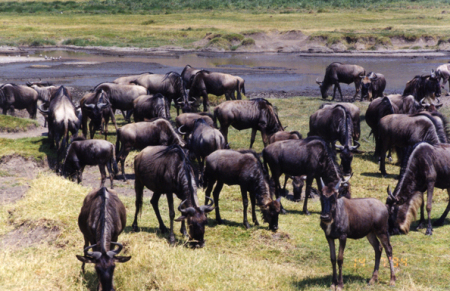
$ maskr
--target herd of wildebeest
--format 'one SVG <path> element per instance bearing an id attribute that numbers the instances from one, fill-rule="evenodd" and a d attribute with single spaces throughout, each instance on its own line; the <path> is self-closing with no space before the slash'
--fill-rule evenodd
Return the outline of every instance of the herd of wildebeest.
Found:
<path id="1" fill-rule="evenodd" d="M 375 267 L 370 283 L 377 281 L 382 248 L 386 250 L 391 272 L 390 285 L 396 284 L 389 235 L 408 232 L 417 211 L 421 207 L 420 229 L 425 224 L 423 194 L 427 190 L 427 235 L 433 234 L 430 217 L 433 188 L 450 189 L 450 151 L 446 119 L 437 111 L 442 105 L 439 99 L 443 87 L 450 77 L 450 64 L 442 65 L 428 75 L 416 76 L 407 83 L 403 94 L 385 96 L 386 79 L 381 73 L 367 72 L 360 66 L 332 62 L 327 68 L 323 82 L 318 82 L 323 100 L 328 98 L 327 90 L 334 84 L 333 101 L 337 88 L 343 101 L 339 83 L 355 83 L 356 91 L 353 102 L 361 89 L 361 100 L 368 98 L 371 102 L 365 114 L 365 119 L 376 141 L 375 156 L 379 158 L 381 175 L 386 176 L 385 163 L 386 153 L 395 150 L 402 164 L 398 183 L 393 193 L 387 188 L 388 197 L 385 204 L 374 198 L 351 198 L 350 178 L 353 154 L 358 152 L 360 133 L 360 109 L 353 104 L 344 102 L 324 103 L 310 118 L 308 137 L 303 139 L 298 131 L 285 131 L 272 104 L 262 98 L 243 100 L 241 96 L 245 94 L 244 79 L 232 75 L 195 69 L 187 65 L 181 73 L 154 74 L 147 73 L 119 78 L 111 82 L 102 83 L 86 94 L 76 107 L 67 88 L 42 82 L 29 83 L 25 85 L 3 84 L 0 88 L 0 104 L 5 115 L 8 110 L 26 109 L 34 119 L 38 108 L 48 122 L 48 137 L 57 154 L 55 169 L 57 173 L 81 182 L 85 165 L 98 165 L 101 173 L 101 185 L 85 198 L 78 221 L 85 240 L 83 256 L 76 257 L 84 263 L 94 263 L 101 290 L 113 290 L 113 274 L 115 262 L 127 262 L 131 257 L 118 256 L 123 247 L 117 240 L 126 224 L 125 208 L 113 188 L 114 176 L 119 173 L 117 162 L 121 164 L 122 178 L 126 180 L 124 161 L 131 149 L 141 150 L 134 160 L 136 203 L 136 213 L 132 228 L 138 232 L 138 215 L 142 208 L 144 186 L 153 192 L 151 200 L 162 233 L 169 233 L 169 243 L 175 243 L 173 220 L 181 221 L 181 233 L 189 237 L 191 246 L 203 247 L 208 213 L 215 209 L 217 224 L 222 222 L 219 210 L 219 195 L 224 185 L 240 185 L 243 203 L 244 226 L 248 228 L 247 212 L 249 191 L 253 223 L 259 226 L 254 205 L 259 206 L 263 219 L 274 232 L 278 229 L 279 213 L 285 213 L 281 201 L 288 177 L 293 179 L 294 201 L 300 201 L 302 186 L 306 184 L 303 212 L 308 215 L 307 202 L 311 194 L 312 182 L 316 180 L 322 208 L 320 218 L 329 245 L 333 269 L 332 288 L 343 289 L 342 265 L 346 238 L 357 239 L 367 237 L 375 251 Z M 252 128 L 250 150 L 230 150 L 228 142 L 228 126 L 241 130 Z M 116 128 L 117 140 L 115 146 L 106 140 L 92 139 L 96 130 L 101 130 L 107 137 L 110 118 Z M 170 229 L 163 223 L 158 207 L 160 194 L 166 194 L 169 207 Z M 209 113 L 208 94 L 225 95 L 226 99 Z M 251 150 L 258 129 L 264 143 L 264 149 L 260 155 Z M 118 129 L 114 115 L 117 109 L 121 110 L 127 124 Z M 198 186 L 206 187 L 205 205 L 200 205 L 197 195 Z M 182 216 L 175 219 L 173 193 L 182 201 L 178 208 Z M 336 272 L 335 239 L 339 239 L 338 278 Z M 170 110 L 172 100 L 178 113 L 175 122 L 171 121 Z M 111 189 L 104 188 L 107 166 L 110 175 Z M 450 208 L 450 204 L 435 225 L 442 225 Z M 283 190 L 279 178 L 283 173 L 286 177 Z M 204 113 L 197 113 L 201 99 Z M 340 166 L 336 161 L 337 152 L 340 157 Z M 80 128 L 83 136 L 77 136 Z M 130 122 L 132 114 L 135 122 Z"/>

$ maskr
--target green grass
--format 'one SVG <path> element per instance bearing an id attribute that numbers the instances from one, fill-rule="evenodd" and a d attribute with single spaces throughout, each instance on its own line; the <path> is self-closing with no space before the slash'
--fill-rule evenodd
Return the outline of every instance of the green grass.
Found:
<path id="1" fill-rule="evenodd" d="M 39 125 L 37 121 L 26 118 L 20 118 L 2 114 L 1 116 L 0 114 L 0 132 L 13 132 L 26 131 L 29 129 L 37 127 Z"/>
<path id="2" fill-rule="evenodd" d="M 121 187 L 116 189 L 127 210 L 127 227 L 118 240 L 124 244 L 124 254 L 133 256 L 130 261 L 115 268 L 115 283 L 117 290 L 144 290 L 151 289 L 174 290 L 328 290 L 331 280 L 331 269 L 328 246 L 323 232 L 319 226 L 320 203 L 317 199 L 309 202 L 310 217 L 302 214 L 302 204 L 283 200 L 283 205 L 290 213 L 279 217 L 279 232 L 273 233 L 267 229 L 267 224 L 247 230 L 242 226 L 242 205 L 240 191 L 237 186 L 224 186 L 220 197 L 221 213 L 226 224 L 217 225 L 214 220 L 214 213 L 210 214 L 205 236 L 206 248 L 193 250 L 185 247 L 186 241 L 179 233 L 180 223 L 175 224 L 177 244 L 174 248 L 168 245 L 166 236 L 160 234 L 154 213 L 146 198 L 139 222 L 142 232 L 132 234 L 131 229 L 134 213 L 134 198 L 121 195 Z M 41 227 L 60 231 L 56 240 L 36 246 L 12 249 L 7 247 L 1 248 L 0 285 L 5 290 L 94 290 L 96 286 L 95 268 L 88 266 L 86 276 L 80 273 L 81 264 L 74 256 L 82 254 L 83 239 L 77 225 L 77 218 L 83 199 L 90 190 L 50 173 L 44 173 L 34 180 L 24 198 L 14 204 L 0 206 L 0 236 L 24 226 L 29 229 Z M 383 260 L 380 270 L 380 282 L 374 286 L 366 286 L 374 266 L 374 251 L 366 239 L 347 241 L 343 271 L 346 290 L 448 290 L 450 286 L 450 275 L 448 249 L 450 242 L 450 226 L 447 219 L 446 225 L 434 229 L 434 234 L 430 237 L 424 235 L 424 231 L 411 231 L 408 235 L 391 237 L 395 261 L 399 261 L 396 269 L 397 283 L 395 288 L 389 288 L 389 269 Z M 376 164 L 372 159 L 374 145 L 372 138 L 368 139 L 369 129 L 362 117 L 361 150 L 366 153 L 356 155 L 353 162 L 354 175 L 352 181 L 352 197 L 373 197 L 385 202 L 387 186 L 395 187 L 399 167 L 387 163 L 388 178 L 381 178 Z M 323 103 L 317 98 L 300 97 L 288 99 L 271 99 L 271 103 L 277 107 L 280 119 L 287 130 L 298 130 L 305 136 L 308 131 L 309 116 Z M 41 156 L 49 151 L 39 151 L 40 144 L 45 145 L 45 137 L 11 142 L 0 141 L 0 153 L 9 152 L 31 156 Z M 250 130 L 237 131 L 231 128 L 228 139 L 232 148 L 249 148 Z M 444 210 L 448 200 L 446 193 L 436 189 L 433 201 L 432 219 L 438 218 Z M 159 203 L 163 219 L 168 226 L 168 212 L 167 201 L 164 196 Z M 263 147 L 259 134 L 254 146 L 259 153 Z M 368 103 L 354 103 L 360 107 L 363 116 Z M 131 153 L 126 161 L 131 166 L 135 153 Z M 442 112 L 448 117 L 450 108 L 443 108 Z M 204 201 L 204 191 L 198 193 L 200 201 Z M 109 135 L 107 139 L 115 143 L 115 135 Z M 123 119 L 119 118 L 119 124 L 123 125 Z M 220 102 L 222 97 L 212 101 Z M 110 133 L 115 131 L 110 125 Z"/>

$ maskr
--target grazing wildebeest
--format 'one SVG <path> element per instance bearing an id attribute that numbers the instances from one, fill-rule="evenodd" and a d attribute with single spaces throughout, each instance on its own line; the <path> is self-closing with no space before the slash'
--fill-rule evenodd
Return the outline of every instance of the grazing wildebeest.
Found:
<path id="1" fill-rule="evenodd" d="M 208 111 L 209 104 L 208 99 L 208 94 L 212 94 L 218 96 L 225 95 L 226 100 L 235 100 L 234 93 L 237 90 L 237 99 L 240 100 L 242 99 L 241 92 L 245 94 L 244 80 L 240 77 L 227 74 L 214 72 L 210 72 L 205 70 L 201 70 L 191 77 L 190 83 L 191 87 L 189 93 L 189 99 L 203 97 L 203 110 L 204 112 Z"/>
<path id="2" fill-rule="evenodd" d="M 362 78 L 361 91 L 361 102 L 364 98 L 368 98 L 369 101 L 373 101 L 371 100 L 378 97 L 383 97 L 383 93 L 385 89 L 386 85 L 386 80 L 383 74 L 371 72 L 369 72 L 366 76 L 360 77 Z"/>
<path id="3" fill-rule="evenodd" d="M 224 149 L 227 147 L 224 138 L 222 134 L 219 130 L 214 128 L 210 126 L 202 119 L 197 119 L 194 124 L 192 132 L 189 139 L 188 146 L 190 152 L 194 154 L 199 164 L 200 183 L 203 184 L 203 175 L 204 159 L 213 152 L 217 150 Z"/>
<path id="4" fill-rule="evenodd" d="M 220 124 L 220 129 L 227 143 L 228 127 L 232 126 L 238 130 L 252 128 L 250 147 L 251 149 L 255 139 L 256 131 L 260 130 L 264 146 L 268 144 L 270 136 L 276 132 L 284 130 L 278 117 L 273 108 L 272 104 L 265 99 L 261 98 L 256 98 L 254 99 L 248 100 L 226 101 L 218 105 L 214 110 L 214 121 L 219 120 Z"/>
<path id="5" fill-rule="evenodd" d="M 214 123 L 213 116 L 209 113 L 201 112 L 203 113 L 185 113 L 181 114 L 175 118 L 175 121 L 178 132 L 179 133 L 185 136 L 185 140 L 189 136 L 193 129 L 195 121 L 198 119 L 203 119 L 208 125 L 212 127 L 217 128 L 217 124 Z"/>
<path id="6" fill-rule="evenodd" d="M 144 95 L 140 96 L 134 100 L 134 106 L 133 113 L 134 121 L 137 122 L 143 121 L 147 118 L 149 120 L 155 118 L 164 118 L 168 119 L 167 109 L 165 97 L 162 94 L 158 93 L 154 95 Z"/>
<path id="7" fill-rule="evenodd" d="M 350 112 L 343 106 L 338 105 L 334 107 L 326 107 L 317 111 L 311 115 L 309 125 L 310 130 L 307 136 L 319 136 L 321 137 L 330 144 L 332 149 L 336 147 L 339 152 L 340 150 L 341 166 L 345 175 L 350 175 L 352 171 L 351 164 L 353 157 L 353 152 L 355 152 L 359 146 L 358 142 L 354 140 L 355 146 L 351 146 L 353 134 L 353 121 Z M 342 145 L 334 145 L 337 139 Z"/>
<path id="8" fill-rule="evenodd" d="M 331 108 L 333 108 L 337 106 L 343 106 L 350 113 L 353 123 L 353 141 L 359 141 L 360 135 L 360 111 L 359 107 L 351 103 L 346 103 L 343 102 L 339 103 L 322 103 L 318 109 Z"/>
<path id="9" fill-rule="evenodd" d="M 186 89 L 190 89 L 191 87 L 191 77 L 201 70 L 197 69 L 196 69 L 189 65 L 186 65 L 181 74 L 183 80 L 185 84 Z"/>
<path id="10" fill-rule="evenodd" d="M 26 85 L 33 89 L 38 93 L 38 99 L 48 104 L 49 101 L 50 103 L 51 96 L 53 96 L 59 88 L 60 87 L 52 85 L 44 86 L 45 83 L 36 84 L 28 83 Z"/>
<path id="11" fill-rule="evenodd" d="M 417 211 L 421 206 L 421 215 L 420 222 L 417 229 L 423 228 L 425 220 L 424 217 L 424 208 L 423 193 L 427 190 L 427 205 L 428 221 L 426 235 L 432 235 L 432 226 L 430 218 L 432 208 L 433 188 L 446 189 L 450 198 L 450 169 L 448 166 L 450 162 L 450 145 L 446 144 L 442 144 L 432 145 L 426 142 L 422 142 L 413 146 L 409 153 L 404 158 L 399 180 L 392 195 L 388 187 L 388 197 L 386 203 L 389 211 L 390 219 L 389 221 L 391 234 L 408 233 L 412 222 L 416 215 Z M 444 212 L 440 218 L 434 222 L 434 226 L 442 226 L 450 208 L 450 201 Z"/>
<path id="12" fill-rule="evenodd" d="M 175 221 L 182 221 L 181 233 L 186 235 L 186 232 L 184 220 L 187 219 L 190 239 L 196 241 L 198 247 L 204 247 L 204 240 L 205 226 L 207 222 L 206 214 L 214 209 L 213 202 L 209 205 L 199 206 L 197 195 L 197 185 L 195 179 L 193 170 L 185 153 L 178 145 L 173 145 L 169 147 L 163 146 L 150 146 L 141 151 L 135 158 L 135 175 L 136 209 L 135 218 L 132 226 L 134 231 L 138 231 L 137 219 L 139 212 L 142 210 L 144 186 L 154 192 L 150 201 L 156 214 L 161 232 L 166 233 L 167 229 L 162 220 L 158 206 L 158 202 L 161 195 L 165 193 L 168 201 L 170 221 L 170 226 L 169 243 L 175 243 L 175 237 L 173 231 L 173 223 L 175 215 L 173 204 L 173 192 L 182 202 L 178 208 L 182 215 Z"/>
<path id="13" fill-rule="evenodd" d="M 439 77 L 433 69 L 430 75 L 417 75 L 411 80 L 406 83 L 406 86 L 402 95 L 405 96 L 409 95 L 413 95 L 416 101 L 419 101 L 425 98 L 433 101 L 441 95 L 441 87 L 439 81 Z"/>
<path id="14" fill-rule="evenodd" d="M 83 96 L 83 97 L 80 101 L 80 106 L 82 113 L 82 129 L 84 137 L 87 138 L 87 133 L 88 127 L 87 123 L 90 118 L 89 126 L 90 138 L 93 138 L 97 129 L 102 129 L 105 136 L 105 140 L 107 139 L 109 118 L 111 118 L 117 132 L 117 126 L 113 110 L 112 111 L 111 105 L 104 91 L 100 91 L 99 95 L 93 92 L 89 92 Z"/>
<path id="15" fill-rule="evenodd" d="M 297 131 L 278 131 L 270 136 L 269 141 L 270 144 L 275 142 L 278 141 L 284 140 L 295 139 L 297 140 L 302 139 L 302 134 Z"/>
<path id="16" fill-rule="evenodd" d="M 81 114 L 78 114 L 75 106 L 71 100 L 69 91 L 62 85 L 55 94 L 51 97 L 48 109 L 45 110 L 38 107 L 43 114 L 48 116 L 48 136 L 52 149 L 56 144 L 57 156 L 56 167 L 56 172 L 59 172 L 59 167 L 66 145 L 69 141 L 69 131 L 73 137 L 76 137 L 81 124 Z M 60 143 L 61 137 L 62 139 L 61 146 Z"/>
<path id="17" fill-rule="evenodd" d="M 101 175 L 101 180 L 100 187 L 103 187 L 106 179 L 106 175 L 105 166 L 106 166 L 110 175 L 111 188 L 113 189 L 114 174 L 118 174 L 118 169 L 115 157 L 114 145 L 108 141 L 92 139 L 86 140 L 83 138 L 77 138 L 69 145 L 63 167 L 63 174 L 65 177 L 76 178 L 78 183 L 82 183 L 82 175 L 86 165 L 98 165 Z"/>
<path id="18" fill-rule="evenodd" d="M 345 64 L 337 62 L 334 62 L 327 67 L 323 81 L 321 82 L 316 79 L 316 82 L 320 87 L 321 94 L 323 99 L 329 98 L 327 93 L 330 86 L 334 85 L 333 100 L 335 99 L 336 88 L 338 89 L 342 100 L 343 100 L 343 97 L 339 83 L 343 83 L 348 84 L 355 83 L 355 87 L 356 91 L 353 97 L 353 101 L 354 101 L 360 89 L 361 80 L 361 76 L 365 76 L 365 71 L 363 67 L 357 65 Z"/>
<path id="19" fill-rule="evenodd" d="M 124 246 L 117 242 L 120 234 L 126 226 L 126 209 L 115 192 L 104 187 L 101 188 L 94 190 L 88 194 L 84 200 L 78 219 L 78 225 L 84 237 L 84 256 L 76 255 L 77 259 L 83 262 L 82 267 L 83 274 L 85 272 L 84 267 L 86 263 L 93 263 L 98 277 L 98 290 L 107 291 L 114 291 L 113 278 L 115 263 L 123 263 L 130 260 L 132 256 L 118 256 Z M 114 249 L 116 245 L 118 248 Z"/>
<path id="20" fill-rule="evenodd" d="M 380 157 L 380 170 L 383 176 L 387 176 L 385 164 L 386 151 L 395 147 L 400 161 L 402 155 L 403 149 L 422 141 L 426 141 L 432 144 L 447 143 L 447 138 L 445 130 L 440 122 L 437 122 L 435 118 L 430 114 L 425 112 L 410 115 L 398 114 L 393 114 L 385 116 L 380 121 L 378 127 L 378 135 L 376 138 L 376 150 L 379 150 L 375 154 Z"/>
<path id="21" fill-rule="evenodd" d="M 271 230 L 278 230 L 278 217 L 281 210 L 280 197 L 276 200 L 272 200 L 272 193 L 269 181 L 269 177 L 262 164 L 259 158 L 254 151 L 248 150 L 235 151 L 233 150 L 218 150 L 211 154 L 206 159 L 206 164 L 204 176 L 205 181 L 204 185 L 207 188 L 205 193 L 206 197 L 210 197 L 214 184 L 217 183 L 213 193 L 216 209 L 216 220 L 220 225 L 222 221 L 219 210 L 219 195 L 224 184 L 231 185 L 239 185 L 241 189 L 241 193 L 244 207 L 243 214 L 244 218 L 243 223 L 246 228 L 250 228 L 247 218 L 248 197 L 246 192 L 249 192 L 252 209 L 252 217 L 254 225 L 259 225 L 255 211 L 255 203 L 260 207 L 264 221 L 268 223 Z"/>
<path id="22" fill-rule="evenodd" d="M 341 175 L 338 165 L 335 160 L 335 153 L 327 145 L 325 141 L 319 137 L 309 137 L 303 140 L 288 140 L 276 142 L 267 146 L 263 151 L 263 155 L 265 166 L 270 168 L 276 187 L 276 196 L 279 197 L 281 188 L 279 178 L 283 174 L 293 176 L 307 175 L 306 183 L 305 198 L 303 208 L 303 212 L 309 215 L 307 208 L 307 202 L 311 192 L 311 184 L 315 178 L 320 192 L 322 187 L 318 179 L 323 176 L 327 183 L 340 181 Z"/>
<path id="23" fill-rule="evenodd" d="M 372 284 L 378 281 L 378 272 L 383 247 L 388 258 L 390 269 L 390 285 L 394 287 L 396 278 L 394 271 L 392 247 L 390 243 L 388 221 L 388 212 L 385 205 L 379 200 L 372 198 L 366 198 L 348 199 L 344 197 L 338 198 L 338 194 L 340 183 L 329 183 L 325 185 L 321 178 L 322 191 L 320 193 L 321 206 L 320 225 L 324 232 L 329 245 L 330 252 L 330 256 L 333 272 L 331 290 L 343 290 L 343 278 L 342 269 L 344 256 L 344 252 L 347 238 L 358 239 L 366 237 L 374 249 L 375 253 L 375 265 L 372 277 L 368 284 Z M 339 271 L 339 277 L 337 277 L 336 266 L 336 260 L 335 239 L 339 239 L 339 251 L 337 260 Z"/>
<path id="24" fill-rule="evenodd" d="M 450 63 L 445 64 L 441 65 L 436 69 L 436 73 L 439 77 L 439 81 L 443 81 L 441 85 L 442 88 L 444 88 L 444 85 L 449 81 L 450 75 Z M 450 82 L 449 84 L 449 92 L 447 92 L 447 96 L 450 92 Z"/>
<path id="25" fill-rule="evenodd" d="M 106 97 L 109 101 L 113 112 L 117 109 L 121 110 L 125 120 L 129 122 L 133 107 L 134 104 L 133 101 L 140 96 L 147 94 L 147 90 L 145 87 L 137 85 L 127 85 L 111 83 L 101 83 L 94 88 L 95 95 L 106 93 Z M 124 111 L 128 111 L 127 112 L 126 116 Z"/>
<path id="26" fill-rule="evenodd" d="M 11 110 L 11 114 L 14 115 L 14 109 L 26 109 L 32 119 L 36 119 L 37 106 L 38 94 L 35 90 L 24 85 L 19 85 L 8 83 L 0 86 L 0 105 L 3 111 L 2 114 L 6 115 L 8 110 Z"/>
<path id="27" fill-rule="evenodd" d="M 117 130 L 116 153 L 117 161 L 121 163 L 121 168 L 124 181 L 126 180 L 124 169 L 125 160 L 132 148 L 140 150 L 151 145 L 169 145 L 176 144 L 184 146 L 185 142 L 180 138 L 172 127 L 169 121 L 162 119 L 157 119 L 152 121 L 139 122 L 125 125 Z"/>

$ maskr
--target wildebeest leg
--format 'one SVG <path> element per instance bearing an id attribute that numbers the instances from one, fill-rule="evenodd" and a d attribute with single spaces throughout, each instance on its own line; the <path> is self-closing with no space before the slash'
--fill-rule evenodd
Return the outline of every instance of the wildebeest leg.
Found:
<path id="1" fill-rule="evenodd" d="M 208 95 L 206 91 L 204 91 L 202 95 L 203 99 L 203 112 L 207 112 L 209 108 L 208 107 Z"/>
<path id="2" fill-rule="evenodd" d="M 158 193 L 154 192 L 150 202 L 151 202 L 153 208 L 158 220 L 160 229 L 163 234 L 168 232 L 168 230 L 163 221 L 161 217 L 160 212 L 158 207 L 158 203 L 161 195 L 161 193 Z M 169 195 L 168 193 L 167 196 Z"/>
<path id="3" fill-rule="evenodd" d="M 247 190 L 243 187 L 241 185 L 241 192 L 243 204 L 243 223 L 244 225 L 247 229 L 251 227 L 250 226 L 248 222 L 247 215 L 248 203 L 248 199 Z"/>
<path id="4" fill-rule="evenodd" d="M 341 100 L 341 101 L 345 101 L 343 99 L 343 95 L 341 90 L 340 85 L 338 82 L 336 85 L 340 94 Z"/>
<path id="5" fill-rule="evenodd" d="M 92 121 L 91 122 L 90 120 L 89 125 L 90 139 L 93 139 L 95 132 L 95 130 L 94 125 Z"/>
<path id="6" fill-rule="evenodd" d="M 116 133 L 118 129 L 116 122 L 114 111 L 110 108 L 110 114 L 109 116 L 107 114 L 105 117 L 105 125 L 106 127 L 109 121 L 109 117 L 110 116 L 111 117 L 111 121 L 112 121 L 115 127 Z"/>
<path id="7" fill-rule="evenodd" d="M 344 251 L 346 244 L 346 237 L 339 239 L 339 247 L 338 260 L 339 275 L 338 282 L 338 286 L 337 290 L 342 290 L 343 288 L 343 277 L 342 270 L 344 255 Z"/>
<path id="8" fill-rule="evenodd" d="M 82 177 L 84 169 L 84 166 L 81 167 L 80 166 L 77 172 L 77 183 L 80 184 L 82 183 Z"/>
<path id="9" fill-rule="evenodd" d="M 303 209 L 304 214 L 309 215 L 310 215 L 310 213 L 307 209 L 308 196 L 309 197 L 310 196 L 312 183 L 313 181 L 313 177 L 307 177 L 306 184 L 305 195 Z M 319 184 L 321 183 L 317 183 L 319 188 L 319 193 L 321 193 L 321 187 Z"/>
<path id="10" fill-rule="evenodd" d="M 101 175 L 101 182 L 100 187 L 104 187 L 104 186 L 106 179 L 106 174 L 105 165 L 103 164 L 99 164 L 99 168 Z"/>
<path id="11" fill-rule="evenodd" d="M 367 235 L 367 238 L 370 243 L 373 247 L 375 252 L 375 264 L 373 273 L 372 277 L 369 282 L 369 284 L 372 284 L 378 281 L 378 275 L 379 265 L 382 253 L 382 249 L 378 240 L 374 232 L 372 232 Z"/>
<path id="12" fill-rule="evenodd" d="M 172 193 L 168 193 L 166 194 L 169 208 L 170 226 L 169 241 L 169 242 L 171 245 L 175 243 L 175 238 L 173 230 L 173 225 L 175 217 L 175 214 L 173 202 L 173 195 Z"/>
<path id="13" fill-rule="evenodd" d="M 355 83 L 355 89 L 356 91 L 353 97 L 353 103 L 356 99 L 356 95 L 357 96 L 360 90 L 361 84 L 361 80 L 359 76 L 358 76 L 354 83 Z M 361 97 L 360 101 L 362 101 L 362 94 Z M 370 99 L 370 96 L 369 97 Z"/>
<path id="14" fill-rule="evenodd" d="M 382 145 L 380 145 L 381 152 L 380 153 L 380 171 L 383 177 L 386 177 L 387 175 L 385 167 L 386 151 L 388 150 Z"/>
<path id="15" fill-rule="evenodd" d="M 393 258 L 392 246 L 391 246 L 389 238 L 389 235 L 386 230 L 386 233 L 377 234 L 377 236 L 384 248 L 389 261 L 391 277 L 390 275 L 390 286 L 394 286 L 395 284 L 396 279 L 394 271 L 394 267 L 392 258 Z"/>
<path id="16" fill-rule="evenodd" d="M 117 160 L 120 161 L 121 165 L 122 174 L 123 178 L 123 181 L 126 181 L 126 176 L 124 167 L 126 159 L 126 158 L 128 155 L 131 148 L 126 145 L 122 144 L 122 147 L 120 151 L 118 157 L 117 155 Z"/>
<path id="17" fill-rule="evenodd" d="M 129 110 L 128 109 L 126 116 L 126 120 L 129 124 L 131 121 L 131 116 L 133 112 L 133 109 Z"/>
<path id="18" fill-rule="evenodd" d="M 416 230 L 423 229 L 423 225 L 425 221 L 424 214 L 424 207 L 425 203 L 422 198 L 421 208 L 421 212 L 420 219 L 418 226 L 417 225 Z"/>
<path id="19" fill-rule="evenodd" d="M 83 234 L 84 238 L 84 242 L 85 241 L 83 249 L 83 252 L 89 245 L 89 239 L 84 235 Z M 83 262 L 82 265 L 81 269 L 82 269 L 83 274 L 85 274 L 85 262 Z"/>
<path id="20" fill-rule="evenodd" d="M 331 290 L 335 290 L 337 283 L 336 265 L 336 261 L 335 244 L 334 239 L 326 237 L 329 245 L 330 253 L 330 258 L 332 266 L 333 271 L 332 280 L 332 284 L 330 287 Z"/>
<path id="21" fill-rule="evenodd" d="M 450 200 L 449 198 L 449 202 L 444 212 L 440 218 L 432 224 L 434 225 L 432 226 L 442 226 L 446 217 L 447 216 L 450 209 Z M 450 187 L 449 189 L 448 187 L 447 192 L 450 198 Z"/>
<path id="22" fill-rule="evenodd" d="M 331 101 L 335 100 L 336 88 L 337 90 L 337 86 L 335 83 L 333 91 L 333 96 Z"/>
<path id="23" fill-rule="evenodd" d="M 430 217 L 432 208 L 432 200 L 434 187 L 434 183 L 430 182 L 428 183 L 427 196 L 427 206 L 426 206 L 428 217 L 428 222 L 427 229 L 425 234 L 428 235 L 432 235 L 432 231 L 433 231 Z"/>
<path id="24" fill-rule="evenodd" d="M 199 176 L 199 185 L 202 186 L 204 182 L 204 177 L 203 173 L 204 165 L 204 159 L 202 157 L 198 156 L 197 159 L 199 162 L 200 173 L 199 174 L 200 178 Z"/>
<path id="25" fill-rule="evenodd" d="M 138 232 L 139 230 L 137 221 L 139 212 L 141 209 L 142 201 L 144 186 L 142 182 L 138 179 L 135 179 L 135 191 L 136 195 L 135 206 L 136 210 L 135 211 L 135 216 L 134 221 L 132 225 L 132 228 L 134 232 Z M 155 192 L 153 195 L 154 198 L 155 194 Z M 140 199 L 137 198 L 139 197 Z"/>
<path id="26" fill-rule="evenodd" d="M 228 134 L 228 125 L 224 124 L 221 123 L 220 126 L 220 131 L 224 137 L 225 139 L 225 144 L 228 144 L 227 136 Z"/>
<path id="27" fill-rule="evenodd" d="M 181 223 L 181 225 L 180 232 L 181 232 L 183 236 L 187 236 L 188 235 L 186 229 L 185 224 L 185 220 L 184 219 Z"/>
<path id="28" fill-rule="evenodd" d="M 250 198 L 252 209 L 252 220 L 255 226 L 258 226 L 259 224 L 258 220 L 257 219 L 255 208 L 256 202 L 255 194 L 251 192 L 250 193 Z"/>
<path id="29" fill-rule="evenodd" d="M 283 189 L 284 196 L 285 195 L 289 194 L 287 193 L 286 192 L 286 188 L 287 182 L 289 178 L 289 176 L 285 174 L 285 179 Z M 294 200 L 295 202 L 295 199 Z"/>
<path id="30" fill-rule="evenodd" d="M 112 169 L 112 166 L 110 160 L 108 160 L 108 162 L 106 164 L 109 174 L 110 174 L 111 188 L 111 189 L 115 188 L 113 187 L 114 173 Z"/>
<path id="31" fill-rule="evenodd" d="M 251 149 L 255 140 L 256 136 L 257 129 L 256 128 L 252 128 L 251 136 L 250 149 Z"/>
<path id="32" fill-rule="evenodd" d="M 216 208 L 215 209 L 216 216 L 216 220 L 218 224 L 222 224 L 222 220 L 220 214 L 219 199 L 219 195 L 221 191 L 223 186 L 223 182 L 219 181 L 218 181 L 214 190 L 213 195 Z"/>

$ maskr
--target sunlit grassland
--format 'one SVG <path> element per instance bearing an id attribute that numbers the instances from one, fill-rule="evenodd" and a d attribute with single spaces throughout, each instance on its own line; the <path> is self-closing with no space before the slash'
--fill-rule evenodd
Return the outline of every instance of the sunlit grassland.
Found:
<path id="1" fill-rule="evenodd" d="M 127 227 L 118 240 L 124 244 L 124 254 L 133 256 L 130 261 L 115 268 L 115 282 L 117 290 L 144 290 L 151 289 L 174 290 L 327 290 L 331 281 L 331 269 L 328 246 L 323 232 L 319 226 L 320 203 L 316 198 L 309 203 L 310 216 L 302 215 L 302 203 L 296 203 L 283 199 L 283 204 L 289 214 L 280 216 L 278 233 L 270 232 L 258 214 L 259 222 L 263 225 L 246 230 L 242 224 L 242 202 L 239 188 L 224 186 L 220 198 L 222 218 L 226 221 L 223 225 L 217 225 L 211 212 L 205 237 L 207 245 L 202 249 L 190 249 L 186 247 L 186 240 L 179 232 L 180 223 L 175 223 L 175 232 L 178 243 L 174 248 L 168 245 L 166 236 L 160 234 L 156 218 L 148 199 L 144 200 L 143 212 L 139 222 L 141 233 L 130 232 L 134 214 L 134 198 L 121 195 L 121 188 L 116 189 L 127 210 Z M 83 239 L 77 225 L 77 218 L 83 199 L 90 190 L 50 173 L 44 172 L 34 181 L 25 197 L 14 204 L 0 206 L 0 236 L 5 234 L 23 225 L 29 228 L 40 226 L 59 230 L 60 234 L 56 240 L 36 246 L 22 248 L 0 247 L 0 286 L 7 290 L 96 290 L 96 275 L 93 266 L 88 266 L 86 276 L 80 273 L 81 264 L 74 256 L 82 253 Z M 433 237 L 424 236 L 424 231 L 412 231 L 407 235 L 391 237 L 394 255 L 398 261 L 396 290 L 448 290 L 450 286 L 449 252 L 450 238 L 450 227 L 447 219 L 445 226 L 434 228 Z M 374 197 L 385 202 L 387 185 L 395 188 L 399 167 L 387 163 L 388 178 L 382 178 L 378 172 L 378 165 L 372 159 L 374 144 L 366 124 L 362 117 L 361 149 L 366 153 L 356 155 L 353 162 L 352 197 Z M 347 241 L 343 271 L 346 290 L 394 290 L 389 287 L 389 267 L 382 264 L 379 283 L 374 286 L 366 286 L 374 265 L 374 251 L 366 239 Z M 280 120 L 288 130 L 299 130 L 305 137 L 308 131 L 309 116 L 323 103 L 317 98 L 300 97 L 289 99 L 270 99 L 271 103 L 277 107 Z M 232 148 L 249 148 L 250 130 L 238 131 L 233 129 L 229 133 L 229 140 Z M 432 217 L 437 218 L 441 215 L 448 201 L 446 192 L 435 189 Z M 159 204 L 163 219 L 169 225 L 167 201 L 163 196 Z M 262 149 L 262 142 L 258 131 L 255 148 L 259 153 Z M 356 103 L 364 116 L 368 102 Z M 131 166 L 134 154 L 130 154 L 126 162 Z M 204 201 L 204 193 L 201 189 L 198 194 L 200 201 Z M 108 139 L 115 144 L 115 135 L 109 135 Z M 110 131 L 114 133 L 114 127 L 110 126 Z M 448 116 L 448 108 L 444 112 Z"/>
<path id="2" fill-rule="evenodd" d="M 37 127 L 38 125 L 37 121 L 27 118 L 16 118 L 12 116 L 6 115 L 0 115 L 0 132 L 12 132 L 25 131 L 31 128 Z"/>

